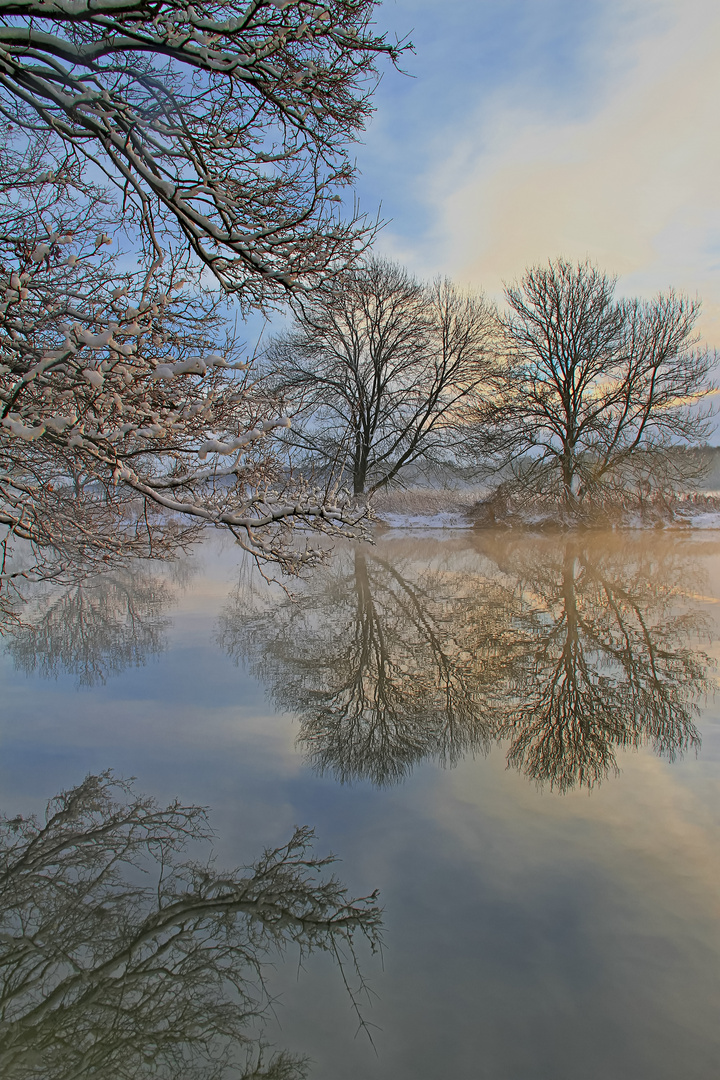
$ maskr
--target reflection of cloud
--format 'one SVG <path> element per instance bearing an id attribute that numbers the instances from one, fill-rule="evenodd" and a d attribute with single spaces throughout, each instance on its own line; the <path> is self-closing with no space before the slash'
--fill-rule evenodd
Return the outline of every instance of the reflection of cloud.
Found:
<path id="1" fill-rule="evenodd" d="M 465 130 L 431 178 L 429 196 L 437 212 L 436 246 L 444 251 L 442 263 L 451 273 L 496 292 L 502 280 L 516 278 L 527 264 L 561 254 L 573 259 L 589 256 L 608 271 L 620 273 L 624 290 L 646 294 L 672 286 L 705 298 L 702 331 L 713 344 L 720 343 L 720 280 L 717 273 L 717 254 L 720 249 L 720 200 L 717 183 L 720 154 L 716 116 L 720 90 L 720 68 L 716 62 L 720 28 L 716 7 L 706 0 L 654 3 L 642 10 L 627 1 L 605 4 L 607 21 L 617 20 L 617 57 L 604 57 L 603 86 L 592 107 L 558 109 L 538 85 L 536 95 L 519 81 L 512 87 L 488 93 L 475 117 L 465 118 Z"/>
<path id="2" fill-rule="evenodd" d="M 717 882 L 720 876 L 720 857 L 716 841 L 718 781 L 711 781 L 712 790 L 698 787 L 698 778 L 693 769 L 693 786 L 683 780 L 682 766 L 670 765 L 644 750 L 623 756 L 622 773 L 613 786 L 595 791 L 591 800 L 579 789 L 560 798 L 546 793 L 539 800 L 531 787 L 523 787 L 510 771 L 499 773 L 500 760 L 493 767 L 494 781 L 480 788 L 470 770 L 458 769 L 451 778 L 455 799 L 433 809 L 433 813 L 447 822 L 448 833 L 464 836 L 464 843 L 470 845 L 477 808 L 487 809 L 487 803 L 501 798 L 513 807 L 508 811 L 518 829 L 532 818 L 547 841 L 558 829 L 562 834 L 575 823 L 581 843 L 586 845 L 596 865 L 604 863 L 608 871 L 621 850 L 624 865 L 611 867 L 613 875 L 621 874 L 628 888 L 635 890 L 645 880 L 648 896 L 655 891 L 652 907 L 659 907 L 680 888 L 687 904 L 693 903 L 697 913 L 718 917 Z M 458 802 L 472 808 L 466 832 L 459 824 Z M 524 860 L 535 861 L 533 838 L 523 848 Z M 590 841 L 586 830 L 592 830 L 596 836 Z"/>
<path id="3" fill-rule="evenodd" d="M 688 760 L 687 787 L 677 766 L 670 767 L 644 752 L 623 757 L 623 776 L 590 796 L 581 792 L 561 797 L 539 792 L 506 766 L 501 751 L 486 758 L 462 763 L 439 782 L 409 788 L 401 806 L 411 805 L 416 817 L 415 831 L 404 830 L 401 812 L 385 813 L 393 827 L 376 830 L 373 871 L 378 880 L 390 879 L 408 905 L 393 927 L 393 950 L 413 948 L 421 957 L 408 971 L 395 962 L 388 978 L 405 980 L 394 1000 L 412 1001 L 412 1021 L 403 1016 L 397 1003 L 397 1027 L 384 1014 L 380 1021 L 400 1060 L 392 1076 L 475 1076 L 466 1050 L 482 1054 L 483 1074 L 501 1080 L 540 1076 L 567 1077 L 710 1078 L 717 1052 L 716 985 L 718 942 L 712 875 L 718 872 L 711 794 L 697 792 L 697 763 Z M 424 911 L 443 914 L 442 930 L 427 934 L 416 904 Z M 462 929 L 463 950 L 453 951 L 457 926 Z M 439 1052 L 425 1028 L 438 1044 L 437 1030 L 447 1033 Z M 426 998 L 415 997 L 423 974 Z M 420 885 L 415 877 L 414 860 L 423 867 Z"/>
<path id="4" fill-rule="evenodd" d="M 446 769 L 418 768 L 405 786 L 375 792 L 317 779 L 293 751 L 294 730 L 286 717 L 271 715 L 261 687 L 212 646 L 213 629 L 237 571 L 219 556 L 211 533 L 206 579 L 197 578 L 179 599 L 166 651 L 153 668 L 129 669 L 122 677 L 78 695 L 66 683 L 29 682 L 4 660 L 1 775 L 6 807 L 38 810 L 41 794 L 111 762 L 123 775 L 141 775 L 143 786 L 167 802 L 179 791 L 195 803 L 212 806 L 223 866 L 251 860 L 255 843 L 279 844 L 296 821 L 314 821 L 322 841 L 343 854 L 342 873 L 356 889 L 378 884 L 385 904 L 389 939 L 382 975 L 369 966 L 379 999 L 371 1008 L 380 1058 L 363 1039 L 351 1040 L 355 1020 L 321 956 L 298 981 L 293 963 L 281 965 L 272 977 L 271 992 L 283 996 L 276 1026 L 267 1036 L 317 1060 L 312 1077 L 372 1077 L 389 1080 L 486 1075 L 496 1080 L 536 1077 L 653 1080 L 705 1080 L 717 1074 L 717 1010 L 718 935 L 708 901 L 714 867 L 710 813 L 718 817 L 710 734 L 705 728 L 702 755 L 669 768 L 646 752 L 622 755 L 622 775 L 598 790 L 553 797 L 506 767 L 502 749 Z M 432 543 L 407 532 L 392 542 L 396 560 L 445 561 L 461 584 L 477 562 L 471 534 Z M 626 536 L 623 542 L 682 549 L 715 576 L 707 591 L 720 596 L 720 548 L 713 532 L 688 537 L 669 532 Z M 680 838 L 685 827 L 701 829 L 687 859 Z M 554 539 L 535 536 L 531 543 L 552 547 Z"/>
<path id="5" fill-rule="evenodd" d="M 561 798 L 545 792 L 541 797 L 504 766 L 501 755 L 492 755 L 483 765 L 483 781 L 479 784 L 476 769 L 463 764 L 448 777 L 448 787 L 425 808 L 429 819 L 444 826 L 441 840 L 449 862 L 457 856 L 474 869 L 484 888 L 492 889 L 493 902 L 520 926 L 537 926 L 544 949 L 528 956 L 523 976 L 541 994 L 558 994 L 547 1021 L 550 1032 L 557 1014 L 574 1017 L 562 1030 L 581 1058 L 594 1034 L 584 1017 L 591 1014 L 609 1042 L 625 1033 L 619 1015 L 641 1040 L 646 1055 L 628 1075 L 654 1077 L 684 1075 L 683 1054 L 695 1059 L 691 1074 L 699 1079 L 715 1074 L 709 1060 L 717 1050 L 716 986 L 718 898 L 717 781 L 703 791 L 694 763 L 686 773 L 643 752 L 623 756 L 621 778 L 589 797 L 578 791 Z M 581 946 L 583 962 L 593 974 L 592 986 L 577 980 L 574 1000 L 570 1001 L 563 963 L 568 940 Z M 507 1007 L 521 999 L 526 984 L 497 965 L 495 994 Z M 621 1075 L 610 1054 L 592 1076 Z M 542 1060 L 544 1031 L 531 1011 L 528 1026 L 536 1025 L 536 1051 Z M 489 1031 L 487 1059 L 508 1054 Z M 624 1042 L 624 1055 L 638 1050 Z M 574 1075 L 558 1067 L 554 1075 Z M 478 825 L 492 820 L 492 831 Z M 556 920 L 542 921 L 553 910 Z"/>

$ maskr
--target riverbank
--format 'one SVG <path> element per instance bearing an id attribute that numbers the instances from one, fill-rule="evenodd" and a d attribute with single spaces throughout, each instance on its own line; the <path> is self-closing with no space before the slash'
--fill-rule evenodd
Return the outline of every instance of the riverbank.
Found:
<path id="1" fill-rule="evenodd" d="M 618 508 L 611 512 L 604 510 L 588 515 L 581 520 L 571 519 L 555 501 L 536 497 L 524 501 L 491 499 L 487 488 L 469 486 L 457 488 L 414 487 L 405 489 L 393 489 L 379 493 L 373 498 L 372 507 L 378 528 L 405 529 L 438 529 L 503 528 L 548 530 L 592 527 L 638 529 L 676 528 L 687 529 L 720 529 L 720 491 L 686 492 L 668 498 L 649 500 L 641 505 Z"/>

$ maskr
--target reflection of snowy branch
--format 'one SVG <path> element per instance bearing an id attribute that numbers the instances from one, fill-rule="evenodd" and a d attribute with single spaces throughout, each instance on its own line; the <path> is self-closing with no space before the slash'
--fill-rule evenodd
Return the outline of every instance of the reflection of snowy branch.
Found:
<path id="1" fill-rule="evenodd" d="M 268 1003 L 262 970 L 273 955 L 293 944 L 304 954 L 317 950 L 354 952 L 354 940 L 363 934 L 373 947 L 379 942 L 380 916 L 374 896 L 353 900 L 326 870 L 332 860 L 311 855 L 312 831 L 300 828 L 285 846 L 267 852 L 252 866 L 221 874 L 212 863 L 181 861 L 182 848 L 209 836 L 204 811 L 175 802 L 165 809 L 132 791 L 131 786 L 103 773 L 50 801 L 45 820 L 15 818 L 1 822 L 0 848 L 0 1068 L 6 1080 L 68 1080 L 79 1075 L 107 1075 L 121 1080 L 246 1077 L 298 1080 L 305 1075 L 304 1063 L 284 1053 L 267 1057 L 257 1036 Z"/>
<path id="2" fill-rule="evenodd" d="M 142 666 L 149 656 L 156 655 L 164 649 L 164 637 L 169 621 L 162 613 L 174 600 L 169 584 L 158 573 L 152 574 L 138 566 L 88 578 L 79 584 L 63 588 L 38 590 L 38 595 L 29 598 L 23 614 L 23 622 L 8 639 L 6 647 L 15 664 L 28 673 L 36 671 L 46 677 L 54 677 L 65 671 L 76 675 L 79 685 L 93 685 L 132 666 Z"/>

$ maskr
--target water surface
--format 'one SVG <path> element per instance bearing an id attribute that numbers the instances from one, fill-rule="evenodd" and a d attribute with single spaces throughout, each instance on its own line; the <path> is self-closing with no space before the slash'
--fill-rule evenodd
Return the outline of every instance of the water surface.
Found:
<path id="1" fill-rule="evenodd" d="M 265 1040 L 311 1059 L 310 1077 L 536 1080 L 709 1080 L 720 1073 L 719 789 L 720 757 L 714 686 L 720 571 L 720 536 L 669 533 L 546 536 L 461 532 L 434 537 L 390 532 L 374 546 L 339 546 L 327 563 L 288 593 L 264 583 L 231 546 L 215 541 L 173 568 L 144 567 L 36 596 L 23 614 L 26 624 L 4 640 L 1 805 L 8 818 L 42 812 L 48 798 L 110 768 L 158 801 L 208 806 L 218 867 L 254 862 L 264 848 L 285 844 L 297 824 L 315 829 L 317 851 L 340 856 L 336 872 L 355 897 L 380 890 L 384 945 L 381 957 L 361 948 L 357 957 L 370 994 L 365 996 L 350 963 L 351 996 L 331 950 L 298 960 L 297 948 L 269 958 L 265 978 L 276 1003 L 263 1028 Z M 61 1068 L 18 1057 L 9 1078 L 66 1077 Z M 127 1075 L 151 1078 L 158 1053 L 149 1042 L 145 1058 L 127 1057 Z M 183 1076 L 210 1076 L 188 1058 Z M 83 1076 L 104 1075 L 96 1063 Z"/>

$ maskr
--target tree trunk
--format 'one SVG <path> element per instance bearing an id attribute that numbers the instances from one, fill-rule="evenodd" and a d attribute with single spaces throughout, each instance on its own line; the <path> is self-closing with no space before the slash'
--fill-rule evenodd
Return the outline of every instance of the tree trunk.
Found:
<path id="1" fill-rule="evenodd" d="M 575 457 L 573 448 L 565 446 L 563 450 L 562 461 L 563 498 L 566 506 L 570 510 L 574 510 L 577 505 L 577 485 L 576 480 Z"/>
<path id="2" fill-rule="evenodd" d="M 353 493 L 356 495 L 364 495 L 365 491 L 368 457 L 369 452 L 368 447 L 364 445 L 361 432 L 357 431 L 355 439 L 355 449 L 353 467 Z"/>

